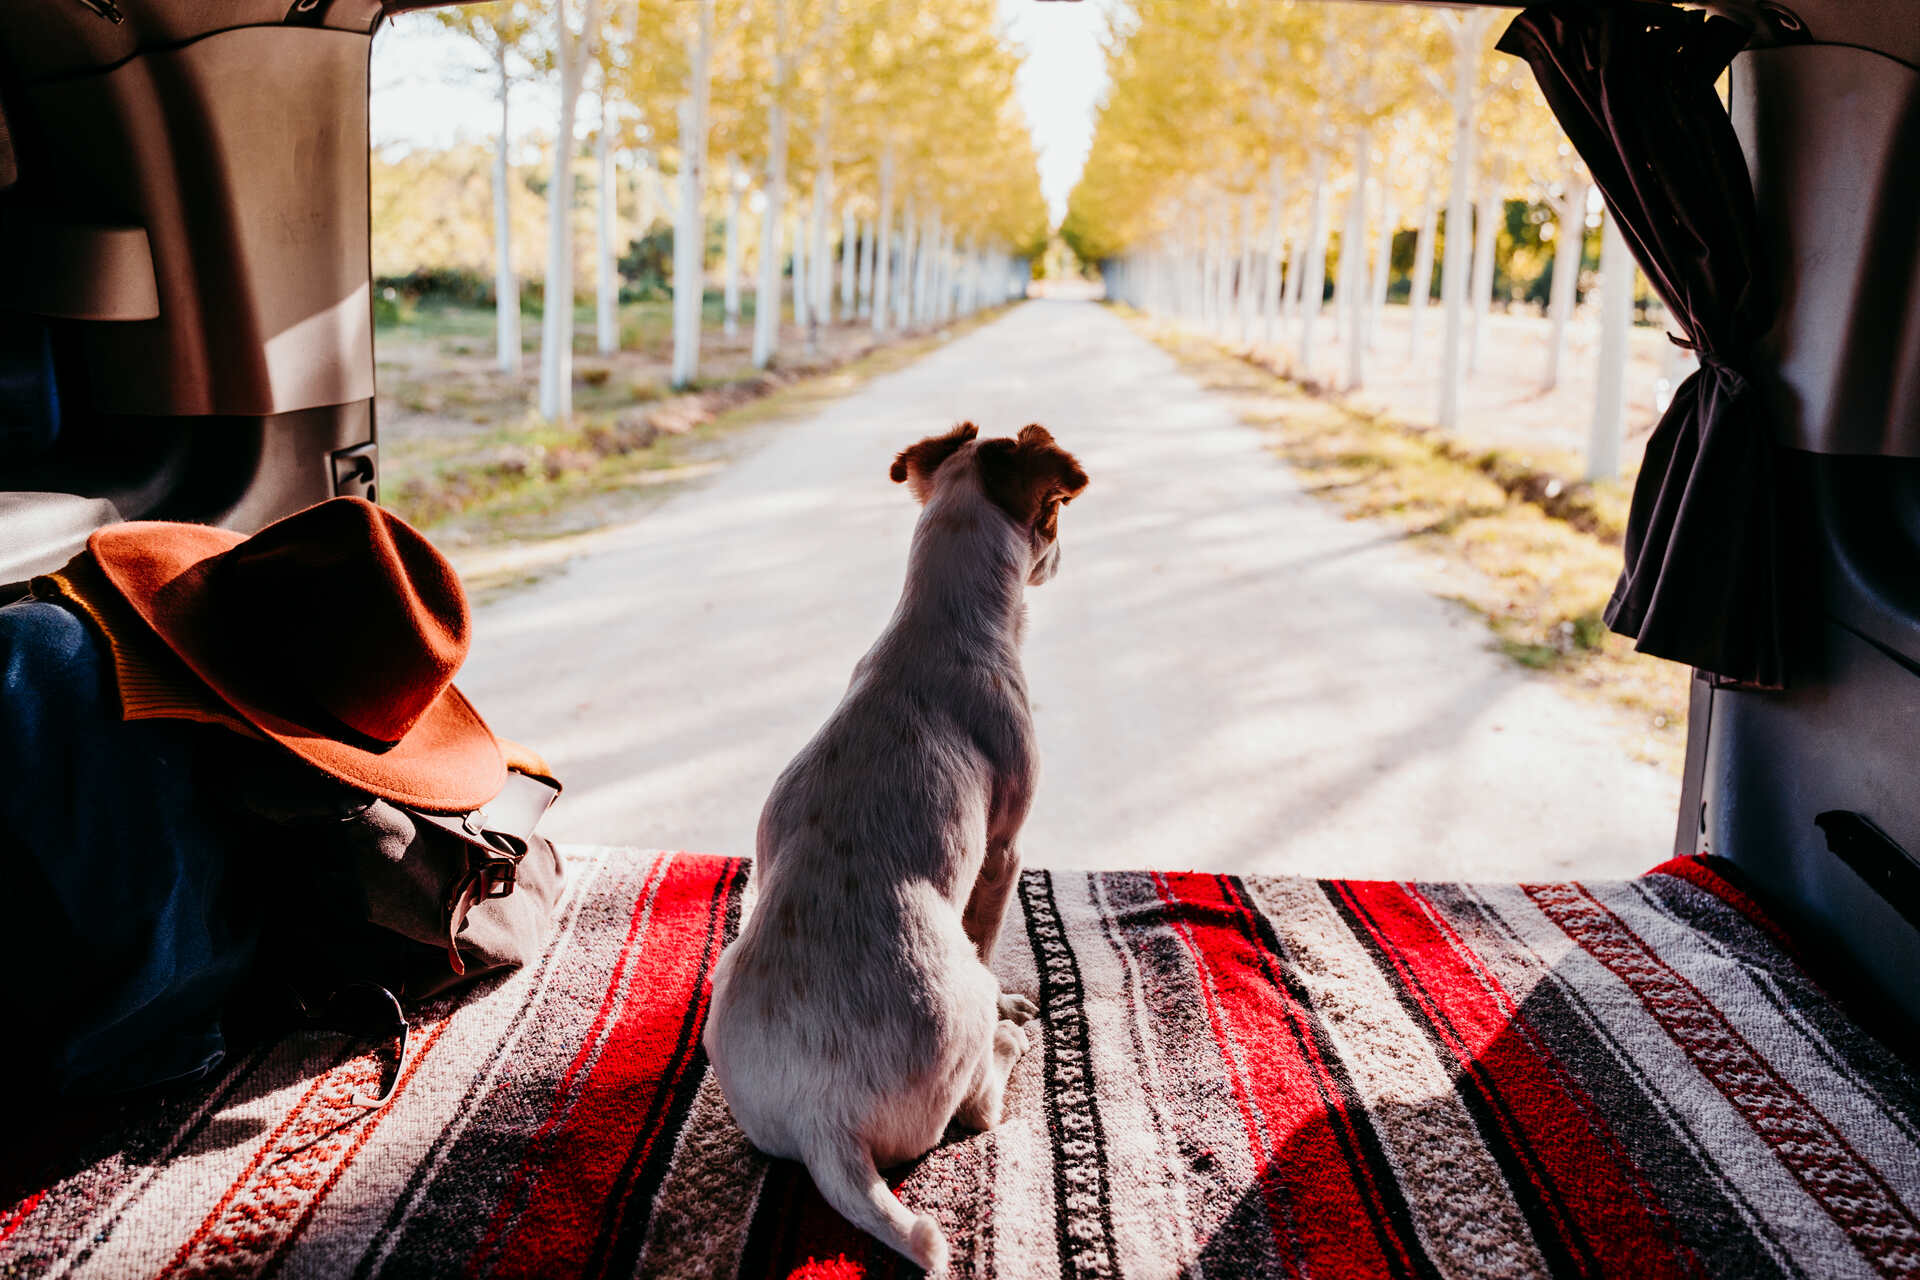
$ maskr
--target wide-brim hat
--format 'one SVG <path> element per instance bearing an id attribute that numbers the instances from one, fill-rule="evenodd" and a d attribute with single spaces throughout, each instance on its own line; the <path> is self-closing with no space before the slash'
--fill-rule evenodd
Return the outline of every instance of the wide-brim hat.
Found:
<path id="1" fill-rule="evenodd" d="M 171 522 L 129 522 L 97 530 L 88 547 L 108 582 L 191 672 L 255 731 L 340 781 L 393 801 L 432 811 L 459 812 L 480 807 L 499 793 L 506 769 L 499 743 L 471 704 L 450 682 L 469 652 L 470 614 L 458 576 L 437 550 L 406 522 L 359 498 L 334 498 L 284 518 L 249 537 L 225 529 Z"/>

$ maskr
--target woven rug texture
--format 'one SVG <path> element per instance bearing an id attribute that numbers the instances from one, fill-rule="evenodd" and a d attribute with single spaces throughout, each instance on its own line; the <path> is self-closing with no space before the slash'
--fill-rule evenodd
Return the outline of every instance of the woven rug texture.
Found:
<path id="1" fill-rule="evenodd" d="M 1013 1071 L 1004 1124 L 988 1134 L 961 1133 L 890 1179 L 909 1208 L 935 1214 L 954 1246 L 954 1275 L 987 1277 L 1920 1277 L 1920 1088 L 1913 1073 L 1845 1016 L 1801 968 L 1774 927 L 1709 860 L 1676 860 L 1635 881 L 1517 885 L 1394 883 L 1176 873 L 1024 874 L 997 960 L 1006 987 L 1039 1000 L 1036 1044 Z M 698 1044 L 712 965 L 747 907 L 748 863 L 706 856 L 593 849 L 575 857 L 556 935 L 540 964 L 423 1012 L 397 1096 L 378 1109 L 357 1102 L 382 1070 L 378 1053 L 324 1033 L 293 1035 L 233 1061 L 195 1092 L 124 1108 L 48 1144 L 0 1194 L 0 1274 L 99 1277 L 879 1277 L 915 1270 L 847 1225 L 820 1200 L 803 1168 L 757 1155 L 733 1124 Z"/>

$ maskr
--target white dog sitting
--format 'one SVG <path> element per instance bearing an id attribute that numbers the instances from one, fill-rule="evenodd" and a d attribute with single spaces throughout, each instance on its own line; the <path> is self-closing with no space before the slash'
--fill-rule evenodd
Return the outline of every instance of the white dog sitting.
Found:
<path id="1" fill-rule="evenodd" d="M 704 1043 L 734 1117 L 758 1149 L 806 1163 L 822 1196 L 852 1222 L 929 1270 L 944 1269 L 949 1246 L 933 1217 L 909 1213 L 876 1172 L 929 1152 L 952 1120 L 979 1130 L 998 1124 L 1008 1072 L 1028 1044 L 1023 1025 L 1037 1010 L 1026 997 L 1003 993 L 988 966 L 1020 864 L 1016 841 L 1033 793 L 1038 759 L 1019 651 L 1025 625 L 1024 587 L 1049 581 L 1058 569 L 1058 509 L 1085 488 L 1088 477 L 1043 427 L 1029 425 L 1014 439 L 976 440 L 977 427 L 967 423 L 903 450 L 891 468 L 925 506 L 913 534 L 904 591 L 887 629 L 859 663 L 834 714 L 779 777 L 760 817 L 756 853 L 757 901 L 749 919 L 717 963 Z"/>

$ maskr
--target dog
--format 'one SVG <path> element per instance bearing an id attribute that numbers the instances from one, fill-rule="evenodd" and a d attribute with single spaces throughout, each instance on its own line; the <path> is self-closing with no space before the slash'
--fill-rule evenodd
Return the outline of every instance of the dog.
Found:
<path id="1" fill-rule="evenodd" d="M 1004 992 L 988 967 L 1019 870 L 1018 836 L 1034 793 L 1038 757 L 1019 652 L 1025 625 L 1024 588 L 1048 582 L 1059 570 L 1059 509 L 1085 489 L 1088 476 L 1042 426 L 1027 426 L 1016 438 L 978 439 L 973 423 L 903 449 L 890 471 L 924 505 L 912 537 L 905 588 L 888 626 L 857 666 L 837 710 L 777 779 L 760 816 L 756 845 L 757 900 L 739 935 L 717 962 L 703 1042 L 733 1117 L 761 1152 L 804 1162 L 822 1195 L 843 1217 L 930 1271 L 945 1270 L 949 1245 L 934 1218 L 906 1210 L 877 1171 L 921 1157 L 938 1143 L 951 1120 L 980 1131 L 999 1123 L 1008 1074 L 1029 1043 L 1023 1025 L 1038 1013 L 1031 999 Z"/>

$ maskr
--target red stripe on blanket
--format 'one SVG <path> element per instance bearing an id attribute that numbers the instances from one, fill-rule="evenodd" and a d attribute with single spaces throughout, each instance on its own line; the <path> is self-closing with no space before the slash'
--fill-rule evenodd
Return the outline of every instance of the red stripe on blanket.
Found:
<path id="1" fill-rule="evenodd" d="M 664 1127 L 666 1098 L 698 1052 L 698 1037 L 686 1034 L 690 1019 L 697 1028 L 710 994 L 709 974 L 721 946 L 725 891 L 739 864 L 730 860 L 675 857 L 655 894 L 638 896 L 621 962 L 610 979 L 605 1003 L 578 1056 L 561 1081 L 547 1122 L 533 1140 L 467 1269 L 470 1275 L 547 1276 L 586 1274 L 596 1245 L 625 1201 L 618 1177 L 636 1150 L 642 1162 Z"/>
<path id="2" fill-rule="evenodd" d="M 39 1205 L 44 1197 L 44 1191 L 37 1191 L 28 1195 L 13 1206 L 0 1214 L 0 1243 L 4 1241 L 14 1234 Z"/>
<path id="3" fill-rule="evenodd" d="M 1317 1276 L 1407 1275 L 1425 1268 L 1388 1226 L 1384 1192 L 1360 1156 L 1356 1119 L 1319 1046 L 1311 1013 L 1272 975 L 1272 958 L 1258 943 L 1245 906 L 1222 877 L 1193 873 L 1155 875 L 1174 927 L 1198 970 L 1207 1014 L 1241 1112 L 1278 1253 L 1293 1273 Z"/>
<path id="4" fill-rule="evenodd" d="M 1920 1277 L 1920 1224 L 1871 1165 L 1765 1060 L 1692 983 L 1666 963 L 1619 917 L 1579 884 L 1527 885 L 1523 889 L 1556 925 L 1624 982 L 1658 1023 L 1765 1142 L 1882 1276 Z"/>
<path id="5" fill-rule="evenodd" d="M 1677 1238 L 1671 1219 L 1594 1104 L 1530 1026 L 1513 998 L 1434 906 L 1405 883 L 1329 882 L 1385 965 L 1387 975 L 1459 1071 L 1458 1087 L 1506 1175 L 1543 1251 L 1556 1271 L 1647 1278 L 1698 1275 L 1699 1265 Z"/>

